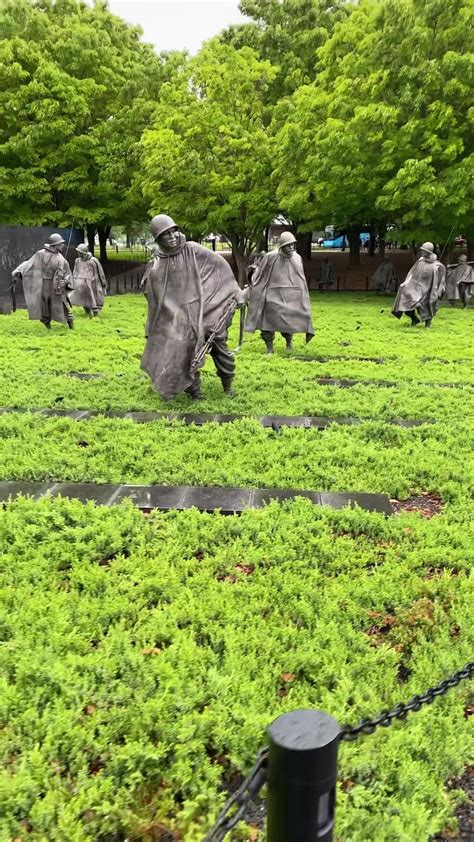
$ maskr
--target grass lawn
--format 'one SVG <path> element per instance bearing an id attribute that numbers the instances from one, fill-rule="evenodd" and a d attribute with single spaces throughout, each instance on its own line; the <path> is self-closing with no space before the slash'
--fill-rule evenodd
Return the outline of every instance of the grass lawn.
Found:
<path id="1" fill-rule="evenodd" d="M 474 557 L 474 372 L 472 362 L 474 312 L 442 308 L 431 331 L 410 328 L 390 316 L 390 300 L 361 294 L 313 296 L 316 338 L 307 346 L 297 337 L 294 359 L 277 339 L 277 354 L 267 358 L 261 339 L 249 335 L 237 356 L 236 397 L 225 399 L 210 360 L 203 373 L 204 401 L 196 406 L 183 397 L 164 404 L 138 367 L 144 343 L 145 300 L 133 295 L 108 298 L 101 319 L 88 320 L 78 311 L 74 332 L 56 324 L 50 332 L 21 312 L 0 319 L 0 406 L 26 410 L 0 414 L 0 479 L 288 487 L 320 490 L 381 492 L 402 501 L 401 512 L 389 518 L 359 510 L 319 509 L 303 499 L 230 517 L 193 511 L 144 516 L 127 502 L 111 510 L 67 500 L 13 500 L 0 513 L 0 840 L 87 842 L 171 839 L 201 842 L 226 796 L 252 764 L 268 724 L 281 713 L 299 707 L 321 707 L 343 723 L 370 716 L 434 684 L 473 658 L 471 565 Z M 469 700 L 466 684 L 403 722 L 341 747 L 336 836 L 338 842 L 424 842 L 455 827 L 455 809 L 463 794 L 447 786 L 473 759 L 472 727 L 465 713 Z M 196 427 L 162 421 L 145 424 L 99 416 L 85 421 L 40 416 L 35 410 L 46 407 L 239 413 L 247 417 L 231 424 Z M 254 416 L 271 413 L 358 417 L 359 426 L 330 425 L 325 431 L 283 428 L 280 434 L 262 427 Z M 424 518 L 409 501 L 427 494 L 437 502 L 434 517 Z M 231 839 L 263 841 L 263 831 L 241 824 Z M 364 381 L 348 389 L 316 384 L 322 376 Z M 395 418 L 426 420 L 422 426 L 402 429 L 387 422 Z M 237 317 L 231 331 L 230 347 L 237 346 Z M 76 373 L 97 375 L 84 381 Z"/>

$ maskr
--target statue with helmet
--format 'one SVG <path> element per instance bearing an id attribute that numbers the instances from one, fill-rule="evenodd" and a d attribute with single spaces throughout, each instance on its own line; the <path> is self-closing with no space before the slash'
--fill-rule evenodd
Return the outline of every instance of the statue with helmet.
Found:
<path id="1" fill-rule="evenodd" d="M 466 308 L 470 299 L 474 294 L 474 269 L 471 261 L 468 261 L 465 254 L 459 255 L 457 264 L 448 265 L 447 270 L 446 293 L 451 306 L 455 306 L 457 301 L 462 301 L 463 308 Z"/>
<path id="2" fill-rule="evenodd" d="M 296 252 L 296 239 L 291 232 L 287 231 L 280 235 L 277 250 L 267 253 L 260 263 L 253 276 L 245 330 L 252 333 L 259 329 L 261 337 L 265 343 L 268 355 L 273 353 L 275 333 L 280 332 L 286 342 L 287 349 L 291 350 L 293 334 L 304 333 L 307 343 L 313 338 L 314 334 L 311 315 L 309 294 L 301 257 Z"/>
<path id="3" fill-rule="evenodd" d="M 158 247 L 147 268 L 144 288 L 148 304 L 148 313 L 145 348 L 141 363 L 159 393 L 166 401 L 185 391 L 194 400 L 201 400 L 200 370 L 208 350 L 213 360 L 225 394 L 231 396 L 235 369 L 235 359 L 227 344 L 227 333 L 234 310 L 247 302 L 248 290 L 241 290 L 227 261 L 220 255 L 195 242 L 188 241 L 171 217 L 160 213 L 151 220 L 151 231 Z"/>
<path id="4" fill-rule="evenodd" d="M 104 298 L 107 293 L 107 284 L 103 269 L 99 260 L 92 255 L 86 244 L 81 243 L 75 249 L 78 256 L 74 264 L 73 275 L 74 288 L 70 298 L 71 305 L 83 307 L 87 316 L 91 318 L 99 315 L 104 305 Z"/>
<path id="5" fill-rule="evenodd" d="M 74 318 L 69 305 L 68 292 L 73 289 L 73 281 L 69 265 L 61 252 L 66 242 L 59 233 L 53 233 L 47 239 L 43 248 L 39 250 L 30 258 L 19 265 L 12 273 L 13 283 L 18 279 L 22 280 L 25 300 L 30 320 L 40 320 L 47 329 L 51 329 L 51 321 L 66 323 L 71 330 Z"/>
<path id="6" fill-rule="evenodd" d="M 445 290 L 446 271 L 445 267 L 437 258 L 432 242 L 424 242 L 420 248 L 421 256 L 408 273 L 404 282 L 400 285 L 392 311 L 398 320 L 404 314 L 410 318 L 412 327 L 416 327 L 420 322 L 424 323 L 426 328 L 431 328 L 433 319 L 439 307 L 439 301 Z"/>

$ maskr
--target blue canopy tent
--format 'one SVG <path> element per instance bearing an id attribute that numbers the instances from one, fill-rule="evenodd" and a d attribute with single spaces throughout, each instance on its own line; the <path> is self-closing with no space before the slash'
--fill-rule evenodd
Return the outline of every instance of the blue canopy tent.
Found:
<path id="1" fill-rule="evenodd" d="M 323 248 L 342 248 L 344 240 L 345 238 L 345 245 L 347 249 L 349 245 L 346 235 L 341 235 L 341 236 L 331 239 L 324 240 L 323 244 Z M 370 237 L 369 233 L 360 233 L 360 240 L 361 244 L 365 244 Z"/>

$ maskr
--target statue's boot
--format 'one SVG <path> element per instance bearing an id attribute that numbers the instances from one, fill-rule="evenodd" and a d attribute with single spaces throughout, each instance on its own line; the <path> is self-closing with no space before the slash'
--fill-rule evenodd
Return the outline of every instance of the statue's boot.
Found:
<path id="1" fill-rule="evenodd" d="M 425 328 L 431 328 L 432 326 L 432 319 L 429 319 L 425 321 Z"/>
<path id="2" fill-rule="evenodd" d="M 407 314 L 409 317 L 411 321 L 411 327 L 416 327 L 420 322 L 420 320 L 416 314 L 415 310 L 411 310 L 413 311 L 408 311 Z"/>
<path id="3" fill-rule="evenodd" d="M 198 401 L 203 399 L 199 374 L 195 378 L 194 382 L 184 391 L 192 400 Z"/>
<path id="4" fill-rule="evenodd" d="M 224 394 L 229 397 L 233 397 L 234 393 L 232 389 L 232 385 L 233 377 L 222 377 L 220 378 L 222 383 Z"/>
<path id="5" fill-rule="evenodd" d="M 286 350 L 292 350 L 293 347 L 292 342 L 292 335 L 287 333 L 282 333 L 282 335 L 286 342 Z"/>
<path id="6" fill-rule="evenodd" d="M 49 321 L 44 321 L 42 322 L 47 330 L 51 330 L 51 322 Z"/>

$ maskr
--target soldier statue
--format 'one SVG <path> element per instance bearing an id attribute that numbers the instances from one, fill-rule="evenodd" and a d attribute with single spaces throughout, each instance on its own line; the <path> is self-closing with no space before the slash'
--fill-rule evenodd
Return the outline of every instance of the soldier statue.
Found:
<path id="1" fill-rule="evenodd" d="M 240 289 L 228 262 L 220 255 L 192 241 L 188 241 L 170 216 L 161 213 L 151 220 L 151 229 L 158 248 L 147 269 L 144 287 L 148 303 L 147 338 L 141 366 L 148 374 L 160 395 L 168 400 L 185 391 L 194 400 L 202 399 L 199 369 L 203 359 L 196 365 L 196 357 L 207 345 L 225 393 L 231 397 L 235 366 L 234 356 L 227 346 L 227 332 L 235 307 L 246 304 L 248 291 Z"/>
<path id="2" fill-rule="evenodd" d="M 404 282 L 400 285 L 392 312 L 399 319 L 404 313 L 410 318 L 412 327 L 416 327 L 422 321 L 426 328 L 431 328 L 433 319 L 439 307 L 439 300 L 444 293 L 446 272 L 444 265 L 438 260 L 432 242 L 424 242 L 420 248 L 421 255 L 417 262 L 411 268 Z"/>
<path id="3" fill-rule="evenodd" d="M 82 243 L 76 247 L 77 257 L 74 265 L 73 274 L 74 289 L 70 297 L 70 304 L 83 307 L 86 313 L 90 318 L 99 315 L 104 303 L 104 297 L 107 293 L 107 284 L 103 269 L 99 260 L 92 255 L 86 244 Z"/>
<path id="4" fill-rule="evenodd" d="M 384 257 L 383 262 L 378 266 L 371 279 L 371 289 L 376 291 L 379 294 L 387 294 L 394 293 L 396 289 L 397 277 L 394 265 L 388 257 Z"/>
<path id="5" fill-rule="evenodd" d="M 295 247 L 296 239 L 291 232 L 283 232 L 280 237 L 278 250 L 270 252 L 264 256 L 253 277 L 245 330 L 249 332 L 259 331 L 269 354 L 274 352 L 273 342 L 277 330 L 284 337 L 288 351 L 292 348 L 292 336 L 297 333 L 305 333 L 307 343 L 313 338 L 314 332 L 311 316 L 309 295 L 301 257 L 297 253 Z"/>
<path id="6" fill-rule="evenodd" d="M 73 328 L 73 315 L 70 309 L 67 292 L 73 289 L 73 281 L 68 263 L 61 252 L 65 243 L 64 239 L 57 233 L 53 233 L 48 238 L 43 248 L 39 250 L 30 258 L 19 265 L 12 273 L 13 282 L 20 278 L 23 282 L 23 290 L 28 313 L 30 319 L 41 321 L 47 329 L 51 328 L 51 321 L 67 323 L 69 328 Z"/>
<path id="7" fill-rule="evenodd" d="M 472 263 L 467 261 L 466 255 L 462 254 L 458 257 L 458 263 L 447 267 L 447 277 L 446 286 L 447 296 L 451 306 L 455 306 L 457 301 L 462 301 L 463 308 L 466 308 L 470 299 L 474 294 L 474 269 Z"/>

